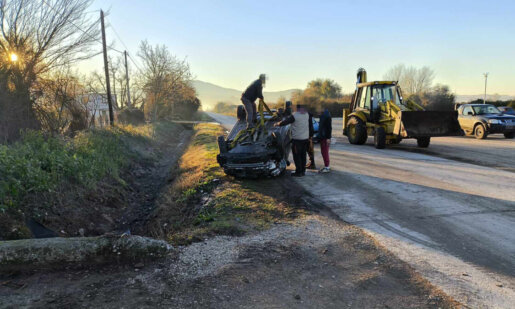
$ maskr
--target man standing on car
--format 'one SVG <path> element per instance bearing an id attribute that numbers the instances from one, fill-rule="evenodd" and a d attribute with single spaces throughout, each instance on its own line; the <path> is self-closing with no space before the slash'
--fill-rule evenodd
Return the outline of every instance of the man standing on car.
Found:
<path id="1" fill-rule="evenodd" d="M 246 114 L 247 128 L 251 128 L 255 126 L 254 122 L 256 121 L 256 106 L 255 101 L 258 97 L 262 102 L 264 99 L 262 91 L 265 85 L 266 81 L 266 74 L 260 74 L 259 78 L 250 85 L 249 85 L 245 91 L 242 95 L 241 100 L 246 110 Z"/>
<path id="2" fill-rule="evenodd" d="M 328 109 L 324 109 L 320 116 L 319 127 L 319 133 L 321 153 L 323 158 L 324 163 L 324 167 L 318 172 L 322 173 L 326 173 L 330 172 L 329 146 L 332 136 L 332 118 L 330 113 Z"/>
<path id="3" fill-rule="evenodd" d="M 285 118 L 281 121 L 274 124 L 276 126 L 283 126 L 291 124 L 292 140 L 292 151 L 294 159 L 296 169 L 295 173 L 292 173 L 292 176 L 301 177 L 305 175 L 306 165 L 306 154 L 308 145 L 309 137 L 309 115 L 306 110 L 301 104 L 297 104 L 297 111 L 292 115 Z"/>

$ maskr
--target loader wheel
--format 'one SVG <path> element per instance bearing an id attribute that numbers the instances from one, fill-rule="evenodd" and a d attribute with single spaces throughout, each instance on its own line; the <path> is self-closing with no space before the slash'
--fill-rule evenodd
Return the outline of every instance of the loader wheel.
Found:
<path id="1" fill-rule="evenodd" d="M 474 134 L 476 139 L 486 139 L 487 135 L 485 128 L 482 124 L 477 124 L 474 130 Z"/>
<path id="2" fill-rule="evenodd" d="M 427 148 L 429 146 L 430 142 L 430 137 L 420 137 L 422 138 L 417 138 L 417 143 L 418 147 L 423 148 Z"/>
<path id="3" fill-rule="evenodd" d="M 386 142 L 386 133 L 384 128 L 383 127 L 379 127 L 375 129 L 374 142 L 375 148 L 380 149 L 381 149 L 385 148 Z"/>
<path id="4" fill-rule="evenodd" d="M 510 132 L 508 133 L 504 133 L 505 138 L 508 139 L 513 139 L 515 136 L 515 132 Z"/>
<path id="5" fill-rule="evenodd" d="M 402 140 L 402 138 L 400 137 L 396 137 L 398 138 L 392 139 L 390 140 L 390 144 L 395 145 L 400 144 L 400 143 Z"/>
<path id="6" fill-rule="evenodd" d="M 238 120 L 246 120 L 246 113 L 245 109 L 243 105 L 239 105 L 237 108 L 237 116 Z"/>
<path id="7" fill-rule="evenodd" d="M 219 150 L 221 154 L 226 153 L 227 153 L 228 150 L 227 143 L 224 136 L 218 136 L 218 142 Z"/>
<path id="8" fill-rule="evenodd" d="M 361 145 L 365 143 L 367 139 L 367 132 L 365 123 L 360 119 L 356 117 L 351 117 L 348 122 L 346 132 L 350 143 L 353 144 Z"/>

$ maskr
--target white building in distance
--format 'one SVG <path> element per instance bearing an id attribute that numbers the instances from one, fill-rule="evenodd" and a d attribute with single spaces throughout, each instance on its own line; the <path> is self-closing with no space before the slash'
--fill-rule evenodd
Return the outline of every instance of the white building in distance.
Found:
<path id="1" fill-rule="evenodd" d="M 86 109 L 89 121 L 92 126 L 99 127 L 104 127 L 109 125 L 109 108 L 107 98 L 107 94 L 90 93 L 81 95 L 78 99 L 79 101 Z M 113 112 L 116 120 L 117 110 L 117 101 L 116 95 L 112 95 Z"/>

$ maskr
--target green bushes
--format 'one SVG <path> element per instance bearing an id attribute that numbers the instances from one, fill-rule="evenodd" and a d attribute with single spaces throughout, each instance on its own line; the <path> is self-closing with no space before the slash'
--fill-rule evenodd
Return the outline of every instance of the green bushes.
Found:
<path id="1" fill-rule="evenodd" d="M 223 114 L 236 115 L 236 110 L 238 105 L 224 102 L 218 102 L 213 108 L 213 112 Z"/>
<path id="2" fill-rule="evenodd" d="M 137 136 L 141 133 L 121 128 L 115 128 L 107 130 L 97 130 L 80 133 L 72 139 L 65 139 L 58 137 L 46 137 L 42 133 L 33 131 L 25 133 L 21 140 L 11 145 L 0 145 L 0 211 L 5 211 L 9 208 L 18 208 L 28 194 L 52 192 L 58 189 L 61 184 L 65 182 L 81 185 L 88 187 L 94 187 L 97 182 L 108 175 L 123 182 L 119 176 L 120 170 L 127 165 L 132 154 L 124 140 L 127 136 Z"/>

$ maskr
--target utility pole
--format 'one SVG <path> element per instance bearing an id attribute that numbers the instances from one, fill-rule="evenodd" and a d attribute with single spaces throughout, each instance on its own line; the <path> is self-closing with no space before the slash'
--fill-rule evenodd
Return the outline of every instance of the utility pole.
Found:
<path id="1" fill-rule="evenodd" d="M 126 76 L 127 90 L 127 107 L 131 107 L 130 89 L 129 81 L 128 68 L 127 55 L 127 51 L 124 51 L 125 63 Z"/>
<path id="2" fill-rule="evenodd" d="M 110 83 L 109 75 L 108 62 L 107 52 L 106 37 L 105 32 L 104 17 L 104 13 L 101 9 L 100 13 L 101 21 L 102 40 L 103 48 L 103 54 L 105 71 L 106 81 L 107 99 L 109 108 L 109 112 L 110 124 L 112 127 L 114 124 L 114 116 L 112 102 Z"/>
<path id="3" fill-rule="evenodd" d="M 113 81 L 113 92 L 115 100 L 115 105 L 118 107 L 117 95 L 116 90 L 116 73 L 115 69 L 112 64 L 111 69 L 112 69 Z M 111 63 L 113 63 L 112 59 L 110 59 L 111 61 Z"/>
<path id="4" fill-rule="evenodd" d="M 486 99 L 487 83 L 487 79 L 489 74 L 488 72 L 483 74 L 485 78 L 485 86 L 484 97 L 483 104 L 486 104 Z"/>

